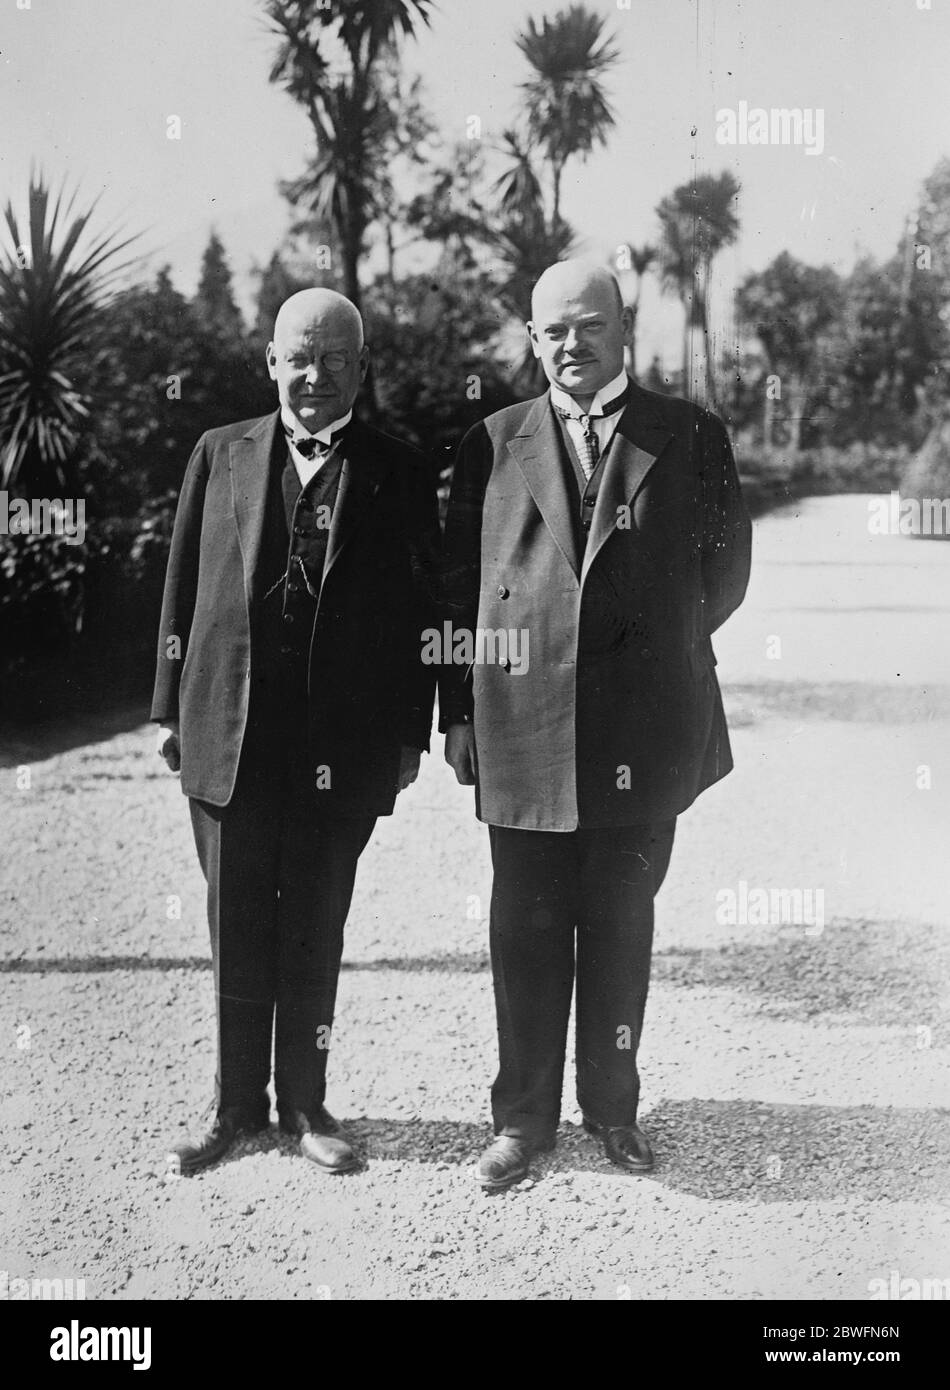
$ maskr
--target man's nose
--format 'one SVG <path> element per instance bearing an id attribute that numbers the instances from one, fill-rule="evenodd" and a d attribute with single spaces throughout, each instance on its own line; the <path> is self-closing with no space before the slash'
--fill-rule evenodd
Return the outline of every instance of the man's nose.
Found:
<path id="1" fill-rule="evenodd" d="M 565 334 L 563 345 L 564 350 L 568 352 L 574 352 L 580 343 L 580 335 L 575 329 L 571 328 Z"/>
<path id="2" fill-rule="evenodd" d="M 307 385 L 315 385 L 319 378 L 319 368 L 317 362 L 313 361 L 307 367 L 304 375 Z"/>

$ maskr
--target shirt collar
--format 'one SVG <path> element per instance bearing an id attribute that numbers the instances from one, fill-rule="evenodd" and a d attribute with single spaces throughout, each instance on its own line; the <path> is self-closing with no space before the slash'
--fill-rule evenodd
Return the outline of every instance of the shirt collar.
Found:
<path id="1" fill-rule="evenodd" d="M 603 404 L 614 400 L 627 388 L 628 380 L 625 370 L 621 370 L 615 377 L 595 394 L 588 412 L 589 416 L 603 416 Z M 550 388 L 550 396 L 553 404 L 575 415 L 580 413 L 574 398 L 566 392 L 552 384 Z"/>
<path id="2" fill-rule="evenodd" d="M 331 435 L 344 427 L 352 418 L 352 408 L 343 415 L 318 431 L 310 431 L 306 429 L 288 407 L 282 405 L 280 414 L 283 425 L 292 440 L 294 436 L 311 435 L 324 447 L 328 447 L 331 442 Z"/>

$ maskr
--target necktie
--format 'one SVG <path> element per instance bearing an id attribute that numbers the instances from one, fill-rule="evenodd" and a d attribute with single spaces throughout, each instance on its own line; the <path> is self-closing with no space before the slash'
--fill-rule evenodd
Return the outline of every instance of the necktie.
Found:
<path id="1" fill-rule="evenodd" d="M 593 418 L 601 418 L 623 409 L 626 404 L 628 393 L 626 389 L 617 397 L 602 406 L 601 417 L 593 417 L 589 414 L 577 413 L 553 403 L 555 410 L 560 417 L 566 420 L 574 419 L 581 425 L 583 436 L 579 449 L 579 460 L 586 479 L 590 480 L 600 459 L 600 449 L 598 437 L 593 425 Z"/>
<path id="2" fill-rule="evenodd" d="M 324 444 L 313 435 L 305 434 L 296 439 L 285 424 L 284 429 L 288 440 L 302 457 L 308 460 L 312 459 L 317 452 L 329 452 L 332 447 L 342 433 L 342 428 L 335 430 L 331 437 L 330 443 Z"/>
<path id="3" fill-rule="evenodd" d="M 300 438 L 291 440 L 293 446 L 302 457 L 308 460 L 312 459 L 318 449 L 323 450 L 324 446 L 319 442 L 315 436 L 308 435 Z"/>

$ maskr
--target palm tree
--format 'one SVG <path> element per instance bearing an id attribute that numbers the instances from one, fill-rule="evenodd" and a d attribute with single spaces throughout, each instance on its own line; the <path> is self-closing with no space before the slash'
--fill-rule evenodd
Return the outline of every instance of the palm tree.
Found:
<path id="1" fill-rule="evenodd" d="M 501 212 L 505 218 L 531 223 L 539 219 L 544 220 L 542 187 L 533 163 L 529 146 L 517 131 L 508 128 L 502 135 L 503 151 L 511 162 L 506 170 L 492 186 L 492 192 L 497 195 Z"/>
<path id="2" fill-rule="evenodd" d="M 526 31 L 516 37 L 517 46 L 533 70 L 531 77 L 521 85 L 526 99 L 525 121 L 529 145 L 541 151 L 550 168 L 552 191 L 551 227 L 560 221 L 561 180 L 565 164 L 573 155 L 585 159 L 597 144 L 603 144 L 615 118 L 604 92 L 601 79 L 620 55 L 609 39 L 602 38 L 605 20 L 578 3 L 541 22 L 540 27 L 530 18 Z"/>
<path id="3" fill-rule="evenodd" d="M 359 307 L 360 299 L 359 265 L 374 210 L 373 190 L 389 124 L 380 78 L 381 65 L 392 53 L 400 38 L 412 34 L 419 19 L 428 25 L 433 0 L 337 0 L 328 8 L 312 0 L 266 0 L 265 11 L 279 43 L 269 80 L 280 84 L 304 108 L 316 139 L 316 150 L 303 176 L 283 186 L 291 203 L 304 205 L 317 224 L 331 225 L 339 242 L 344 293 Z M 328 40 L 343 54 L 343 66 L 331 61 L 327 55 Z"/>
<path id="4" fill-rule="evenodd" d="M 712 264 L 719 251 L 737 240 L 739 224 L 735 209 L 739 186 L 730 171 L 716 175 L 701 175 L 690 184 L 679 186 L 657 206 L 661 229 L 660 260 L 663 285 L 681 299 L 685 313 L 683 371 L 689 396 L 715 406 L 717 394 L 714 372 L 715 353 L 709 347 L 708 298 Z"/>
<path id="5" fill-rule="evenodd" d="M 630 268 L 635 276 L 635 289 L 633 298 L 628 306 L 632 311 L 632 324 L 628 342 L 630 371 L 636 376 L 636 339 L 639 310 L 644 276 L 660 255 L 656 246 L 648 244 L 638 247 L 628 243 L 623 248 L 627 253 Z"/>
<path id="6" fill-rule="evenodd" d="M 544 270 L 555 262 L 569 257 L 575 248 L 575 240 L 573 230 L 563 221 L 553 230 L 546 227 L 542 219 L 533 220 L 529 218 L 505 218 L 498 227 L 493 238 L 493 244 L 503 260 L 507 273 L 499 288 L 499 297 L 503 305 L 522 321 L 530 318 L 531 291 Z"/>
<path id="7" fill-rule="evenodd" d="M 531 317 L 531 295 L 533 287 L 545 269 L 554 263 L 570 256 L 575 249 L 575 237 L 572 228 L 562 220 L 553 230 L 547 226 L 541 213 L 534 216 L 504 218 L 493 230 L 491 244 L 503 264 L 498 291 L 499 303 L 515 318 L 523 323 Z M 526 338 L 523 353 L 515 368 L 515 381 L 518 389 L 528 395 L 538 394 L 543 381 L 543 372 Z"/>
<path id="8" fill-rule="evenodd" d="M 102 319 L 114 277 L 122 268 L 113 258 L 135 238 L 118 241 L 115 231 L 90 238 L 88 228 L 97 203 L 74 213 L 76 192 L 68 196 L 64 184 L 53 198 L 42 173 L 31 175 L 28 196 L 28 235 L 22 238 L 20 224 L 10 201 L 3 210 L 7 244 L 0 244 L 0 487 L 38 496 L 52 486 L 72 491 L 76 482 L 76 455 L 81 425 L 88 415 L 88 400 L 78 384 L 78 373 L 88 359 L 90 343 Z"/>

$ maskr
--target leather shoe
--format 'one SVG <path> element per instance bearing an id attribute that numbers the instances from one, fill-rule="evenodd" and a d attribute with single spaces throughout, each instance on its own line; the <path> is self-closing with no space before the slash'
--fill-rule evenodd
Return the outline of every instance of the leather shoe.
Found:
<path id="1" fill-rule="evenodd" d="M 520 1181 L 527 1175 L 532 1157 L 537 1153 L 553 1150 L 554 1141 L 537 1143 L 511 1136 L 501 1135 L 481 1154 L 476 1172 L 477 1181 L 484 1190 L 491 1192 L 500 1191 Z"/>
<path id="2" fill-rule="evenodd" d="M 280 1129 L 298 1139 L 301 1154 L 328 1172 L 345 1173 L 359 1167 L 360 1161 L 344 1129 L 322 1105 L 318 1110 L 310 1114 L 304 1111 L 296 1111 L 280 1117 Z"/>
<path id="3" fill-rule="evenodd" d="M 229 1106 L 218 1111 L 210 1128 L 202 1137 L 188 1140 L 169 1150 L 168 1158 L 175 1171 L 182 1175 L 191 1175 L 219 1161 L 229 1150 L 242 1133 L 257 1133 L 268 1128 L 270 1117 L 253 1113 L 240 1106 Z"/>
<path id="4" fill-rule="evenodd" d="M 637 1123 L 616 1127 L 600 1126 L 585 1119 L 583 1123 L 585 1131 L 602 1138 L 605 1156 L 614 1164 L 630 1172 L 645 1173 L 652 1171 L 654 1164 L 654 1154 L 648 1138 Z"/>

